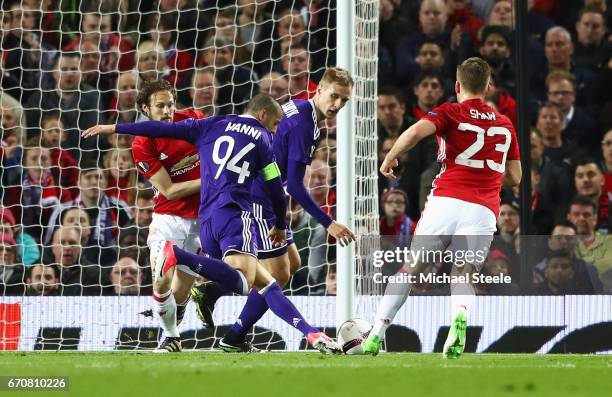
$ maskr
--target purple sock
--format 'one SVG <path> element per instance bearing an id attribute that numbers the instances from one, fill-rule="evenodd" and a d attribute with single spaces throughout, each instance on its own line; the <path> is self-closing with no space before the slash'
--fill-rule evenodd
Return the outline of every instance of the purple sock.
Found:
<path id="1" fill-rule="evenodd" d="M 245 295 L 248 288 L 246 284 L 246 280 L 241 273 L 224 262 L 220 260 L 193 254 L 174 246 L 174 253 L 179 264 L 184 265 L 194 272 L 203 276 L 212 281 L 218 282 L 220 286 L 225 289 L 241 295 Z"/>
<path id="2" fill-rule="evenodd" d="M 268 305 L 265 298 L 256 290 L 252 289 L 249 294 L 247 301 L 240 314 L 237 321 L 232 325 L 231 329 L 237 337 L 244 337 L 251 328 L 265 313 L 268 309 Z"/>
<path id="3" fill-rule="evenodd" d="M 265 287 L 260 294 L 264 297 L 267 304 L 272 312 L 290 325 L 302 332 L 305 336 L 312 332 L 320 332 L 319 330 L 309 325 L 298 310 L 292 303 L 283 293 L 278 283 L 275 281 L 272 283 Z"/>

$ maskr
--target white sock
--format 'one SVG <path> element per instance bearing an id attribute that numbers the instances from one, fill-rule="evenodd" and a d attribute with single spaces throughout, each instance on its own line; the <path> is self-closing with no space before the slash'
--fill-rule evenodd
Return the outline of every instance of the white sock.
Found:
<path id="1" fill-rule="evenodd" d="M 164 332 L 165 337 L 179 337 L 179 333 L 176 324 L 176 309 L 177 305 L 171 290 L 163 294 L 159 295 L 153 292 L 153 299 L 156 312 L 161 321 L 161 326 Z"/>
<path id="2" fill-rule="evenodd" d="M 406 280 L 406 282 L 394 283 L 390 283 L 388 284 L 381 302 L 378 307 L 374 325 L 370 335 L 376 335 L 383 340 L 387 329 L 391 324 L 395 316 L 406 300 L 409 294 L 412 285 Z M 406 274 L 402 269 L 394 276 L 401 276 Z"/>
<path id="3" fill-rule="evenodd" d="M 469 318 L 471 309 L 475 300 L 475 293 L 474 289 L 472 285 L 467 283 L 463 283 L 461 284 L 453 284 L 451 290 L 452 288 L 451 299 L 451 321 L 453 321 L 460 312 L 464 312 L 466 319 Z"/>

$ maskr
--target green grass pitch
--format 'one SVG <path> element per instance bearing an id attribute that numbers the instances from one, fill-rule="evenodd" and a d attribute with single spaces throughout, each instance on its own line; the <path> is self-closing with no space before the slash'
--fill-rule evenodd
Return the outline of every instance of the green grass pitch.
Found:
<path id="1" fill-rule="evenodd" d="M 34 376 L 65 375 L 69 377 L 70 390 L 66 392 L 23 392 L 0 393 L 7 396 L 68 395 L 89 397 L 142 396 L 193 396 L 204 397 L 307 396 L 311 397 L 332 396 L 376 397 L 381 396 L 459 396 L 464 397 L 501 396 L 608 396 L 612 387 L 612 356 L 598 355 L 533 355 L 467 354 L 458 360 L 443 360 L 440 354 L 419 354 L 383 353 L 376 357 L 360 356 L 324 356 L 317 353 L 271 353 L 246 355 L 211 352 L 186 352 L 181 354 L 121 353 L 63 353 L 0 353 L 0 375 L 30 375 Z"/>

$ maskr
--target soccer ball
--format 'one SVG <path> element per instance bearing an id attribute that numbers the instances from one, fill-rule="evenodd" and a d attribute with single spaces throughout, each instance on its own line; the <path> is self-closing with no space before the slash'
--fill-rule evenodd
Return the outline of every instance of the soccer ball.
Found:
<path id="1" fill-rule="evenodd" d="M 355 319 L 348 320 L 339 327 L 337 340 L 343 352 L 348 355 L 359 355 L 363 354 L 361 343 L 368 335 L 372 328 L 372 326 L 365 320 L 357 318 Z"/>

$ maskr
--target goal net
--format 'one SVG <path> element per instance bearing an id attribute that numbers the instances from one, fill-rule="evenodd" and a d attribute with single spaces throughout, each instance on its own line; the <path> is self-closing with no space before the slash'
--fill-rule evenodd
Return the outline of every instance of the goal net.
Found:
<path id="1" fill-rule="evenodd" d="M 138 87 L 146 79 L 166 79 L 177 90 L 177 109 L 196 108 L 208 116 L 241 112 L 250 98 L 258 92 L 269 93 L 281 102 L 312 97 L 326 67 L 336 65 L 336 28 L 338 15 L 336 1 L 163 0 L 159 1 L 44 2 L 17 0 L 3 2 L 3 47 L 0 71 L 2 132 L 0 183 L 2 263 L 0 267 L 0 350 L 91 350 L 150 349 L 164 336 L 152 311 L 149 254 L 146 242 L 153 204 L 151 184 L 138 173 L 131 155 L 131 140 L 123 137 L 82 140 L 79 133 L 95 124 L 143 121 L 144 116 L 135 110 Z M 354 227 L 360 237 L 378 233 L 376 105 L 378 1 L 356 0 L 353 17 L 354 31 L 352 74 L 355 80 L 350 117 L 354 131 Z M 284 289 L 311 324 L 335 334 L 335 296 L 336 248 L 324 229 L 294 202 L 290 201 L 289 219 L 302 264 Z M 314 199 L 333 217 L 337 210 L 336 173 L 336 122 L 330 119 L 319 124 L 321 139 L 304 181 Z M 184 348 L 213 348 L 238 316 L 246 298 L 228 295 L 218 302 L 215 314 L 216 329 L 203 329 L 190 302 L 180 328 Z M 253 331 L 256 347 L 295 350 L 307 348 L 304 338 L 292 327 L 267 313 Z M 356 297 L 379 291 L 368 282 L 369 262 L 363 253 L 373 251 L 363 239 L 354 260 Z M 357 311 L 366 310 L 356 299 Z"/>

